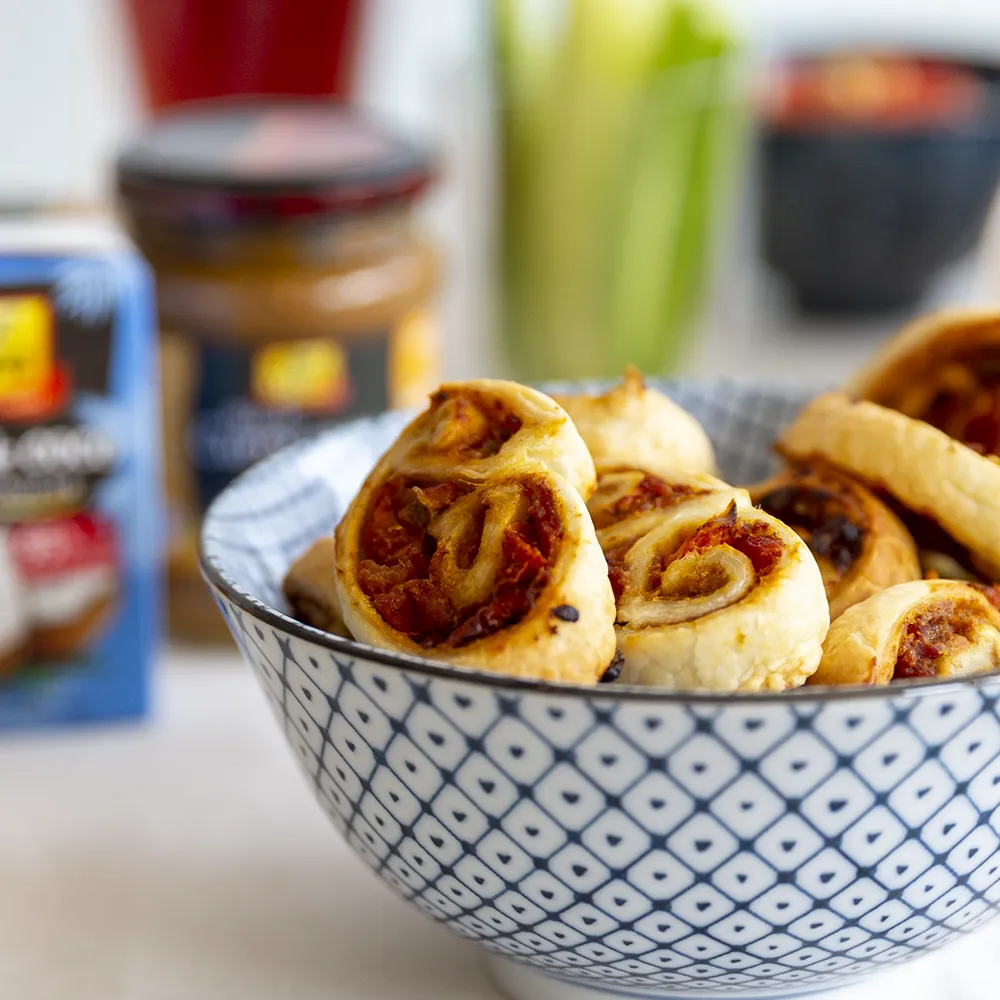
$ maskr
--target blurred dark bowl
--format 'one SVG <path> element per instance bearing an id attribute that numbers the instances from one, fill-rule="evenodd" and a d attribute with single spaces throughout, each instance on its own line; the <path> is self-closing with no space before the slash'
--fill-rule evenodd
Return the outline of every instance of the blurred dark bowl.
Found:
<path id="1" fill-rule="evenodd" d="M 883 130 L 832 123 L 795 129 L 765 123 L 763 135 L 761 221 L 765 257 L 769 264 L 786 278 L 801 310 L 824 313 L 877 313 L 915 305 L 940 270 L 969 252 L 979 240 L 1000 175 L 1000 70 L 949 60 L 934 61 L 970 70 L 985 82 L 986 97 L 974 116 L 946 126 Z"/>

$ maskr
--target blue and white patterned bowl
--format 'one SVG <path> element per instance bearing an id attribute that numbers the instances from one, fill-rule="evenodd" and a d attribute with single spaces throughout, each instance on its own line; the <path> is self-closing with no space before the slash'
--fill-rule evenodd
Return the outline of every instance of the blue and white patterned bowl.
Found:
<path id="1" fill-rule="evenodd" d="M 320 803 L 357 853 L 402 897 L 490 951 L 497 978 L 510 993 L 524 998 L 777 996 L 831 989 L 939 947 L 990 920 L 1000 899 L 1000 678 L 866 690 L 803 689 L 781 695 L 678 695 L 637 688 L 549 686 L 466 671 L 372 649 L 304 627 L 286 615 L 279 585 L 289 562 L 316 537 L 330 532 L 370 466 L 397 433 L 405 417 L 392 414 L 344 427 L 284 451 L 247 473 L 220 496 L 205 519 L 202 566 L 237 643 L 256 674 Z M 770 471 L 770 441 L 805 397 L 722 382 L 665 386 L 704 423 L 716 443 L 723 471 L 733 482 L 751 482 Z"/>

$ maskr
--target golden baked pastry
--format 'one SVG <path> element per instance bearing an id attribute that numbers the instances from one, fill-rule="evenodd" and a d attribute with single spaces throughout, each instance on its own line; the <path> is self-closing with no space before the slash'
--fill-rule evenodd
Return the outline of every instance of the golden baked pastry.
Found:
<path id="1" fill-rule="evenodd" d="M 580 490 L 592 491 L 596 478 L 589 452 L 566 413 L 543 394 L 509 383 L 482 381 L 445 387 L 432 396 L 430 408 L 411 423 L 371 472 L 335 532 L 337 598 L 346 628 L 356 640 L 383 648 L 516 676 L 594 684 L 603 674 L 615 655 L 614 602 L 604 558 Z"/>
<path id="2" fill-rule="evenodd" d="M 604 559 L 582 497 L 567 482 L 540 466 L 520 465 L 477 484 L 452 479 L 428 481 L 409 474 L 394 474 L 368 481 L 336 530 L 337 588 L 345 624 L 355 639 L 379 647 L 516 676 L 584 683 L 597 682 L 615 654 L 614 601 Z"/>
<path id="3" fill-rule="evenodd" d="M 918 553 L 923 578 L 931 579 L 963 580 L 969 582 L 982 582 L 982 577 L 961 563 L 953 555 L 931 548 L 921 548 Z"/>
<path id="4" fill-rule="evenodd" d="M 511 381 L 482 379 L 443 385 L 430 397 L 430 405 L 405 428 L 376 469 L 377 477 L 387 469 L 428 478 L 480 481 L 515 464 L 536 463 L 563 478 L 585 497 L 593 491 L 595 480 L 594 464 L 587 447 L 564 410 L 553 399 L 538 391 Z"/>
<path id="5" fill-rule="evenodd" d="M 705 474 L 664 478 L 641 469 L 629 468 L 611 468 L 598 474 L 597 488 L 587 503 L 601 546 L 608 555 L 658 526 L 664 511 L 694 499 L 716 497 L 715 505 L 720 512 L 731 500 L 736 499 L 741 507 L 750 506 L 750 497 L 746 490 L 732 486 L 712 476 Z"/>
<path id="6" fill-rule="evenodd" d="M 883 489 L 908 510 L 929 520 L 966 549 L 977 567 L 994 579 L 1000 579 L 1000 517 L 996 516 L 997 499 L 1000 495 L 1000 464 L 981 455 L 927 423 L 871 402 L 853 400 L 841 393 L 827 393 L 810 403 L 778 439 L 777 448 L 788 459 L 799 464 L 820 461 L 832 464 L 870 487 Z"/>
<path id="7" fill-rule="evenodd" d="M 870 400 L 931 424 L 983 454 L 1000 454 L 1000 310 L 950 310 L 936 313 L 912 323 L 886 344 L 871 363 L 848 384 L 846 391 L 854 396 Z"/>
<path id="8" fill-rule="evenodd" d="M 714 473 L 716 466 L 713 447 L 706 433 L 697 420 L 662 393 L 647 387 L 636 369 L 629 367 L 621 383 L 599 395 L 555 395 L 555 399 L 569 414 L 587 445 L 599 472 L 609 468 L 639 468 L 667 478 L 678 475 Z"/>
<path id="9" fill-rule="evenodd" d="M 819 668 L 810 679 L 810 684 L 884 685 L 899 679 L 956 677 L 1000 668 L 1000 595 L 994 586 L 942 580 L 906 582 L 887 589 L 848 609 L 830 628 Z"/>
<path id="10" fill-rule="evenodd" d="M 753 502 L 791 527 L 805 540 L 817 561 L 824 580 L 832 620 L 840 616 L 847 608 L 892 585 L 921 578 L 922 573 L 915 542 L 899 518 L 868 489 L 856 481 L 830 467 L 806 467 L 790 468 L 749 490 Z"/>
<path id="11" fill-rule="evenodd" d="M 802 684 L 817 665 L 830 615 L 818 566 L 799 536 L 772 516 L 751 507 L 747 492 L 706 476 L 662 480 L 646 472 L 621 470 L 599 479 L 598 489 L 589 505 L 607 560 L 618 609 L 618 647 L 623 660 L 620 681 L 679 690 L 778 691 Z"/>
<path id="12" fill-rule="evenodd" d="M 290 567 L 283 582 L 283 592 L 295 617 L 308 625 L 343 637 L 350 638 L 341 613 L 335 580 L 335 543 L 332 535 L 315 541 Z"/>

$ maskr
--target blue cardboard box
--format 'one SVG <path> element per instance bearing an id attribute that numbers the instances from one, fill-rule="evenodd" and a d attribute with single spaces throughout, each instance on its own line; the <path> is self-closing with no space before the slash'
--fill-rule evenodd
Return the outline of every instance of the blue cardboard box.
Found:
<path id="1" fill-rule="evenodd" d="M 90 221 L 0 222 L 0 730 L 137 717 L 146 712 L 150 665 L 158 635 L 160 530 L 158 387 L 152 281 L 141 258 L 111 227 Z"/>

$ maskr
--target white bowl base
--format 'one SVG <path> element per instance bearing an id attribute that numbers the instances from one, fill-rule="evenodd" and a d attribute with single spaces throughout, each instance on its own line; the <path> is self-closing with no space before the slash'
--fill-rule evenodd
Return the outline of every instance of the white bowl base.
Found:
<path id="1" fill-rule="evenodd" d="M 494 984 L 508 1000 L 631 1000 L 669 1000 L 673 997 L 688 999 L 691 991 L 677 993 L 644 990 L 640 988 L 606 989 L 599 986 L 592 987 L 570 984 L 500 956 L 490 955 L 486 960 Z M 794 986 L 780 992 L 769 990 L 721 994 L 707 994 L 699 1000 L 719 1000 L 740 997 L 750 1000 L 780 999 L 791 1000 L 798 998 L 831 994 L 838 995 L 846 985 L 853 985 L 860 980 L 853 983 L 838 983 L 831 987 L 816 989 L 798 990 Z"/>

